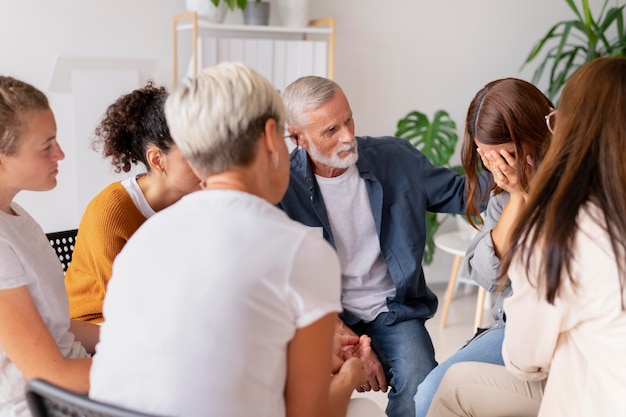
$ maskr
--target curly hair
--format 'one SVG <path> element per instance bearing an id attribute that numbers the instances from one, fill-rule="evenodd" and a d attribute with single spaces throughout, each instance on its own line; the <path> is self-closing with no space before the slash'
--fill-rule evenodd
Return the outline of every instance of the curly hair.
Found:
<path id="1" fill-rule="evenodd" d="M 164 107 L 168 94 L 164 87 L 156 87 L 152 81 L 148 81 L 145 86 L 120 97 L 108 107 L 99 125 L 95 130 L 95 135 L 92 145 L 94 149 L 102 146 L 102 154 L 105 159 L 111 157 L 111 162 L 116 172 L 129 172 L 132 166 L 140 162 L 150 171 L 150 166 L 146 158 L 146 151 L 151 146 L 155 146 L 167 153 L 174 144 L 167 125 L 164 112 Z"/>

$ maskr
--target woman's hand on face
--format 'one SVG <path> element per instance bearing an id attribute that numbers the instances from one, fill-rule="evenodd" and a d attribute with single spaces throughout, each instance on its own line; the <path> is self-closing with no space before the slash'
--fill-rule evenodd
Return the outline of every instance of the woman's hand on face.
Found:
<path id="1" fill-rule="evenodd" d="M 483 152 L 479 147 L 478 152 L 486 167 L 492 172 L 495 183 L 502 189 L 506 191 L 510 194 L 524 194 L 524 192 L 521 188 L 515 164 L 517 160 L 510 153 L 503 149 L 498 152 L 494 151 Z"/>

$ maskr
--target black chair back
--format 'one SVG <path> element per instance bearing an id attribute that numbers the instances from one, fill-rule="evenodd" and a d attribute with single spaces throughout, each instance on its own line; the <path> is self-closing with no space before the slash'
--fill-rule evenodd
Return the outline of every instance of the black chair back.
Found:
<path id="1" fill-rule="evenodd" d="M 50 233 L 46 234 L 62 265 L 64 271 L 66 271 L 71 261 L 78 230 L 76 229 Z"/>
<path id="2" fill-rule="evenodd" d="M 33 417 L 154 417 L 156 416 L 133 411 L 112 405 L 103 403 L 89 399 L 88 395 L 83 395 L 66 390 L 42 379 L 35 379 L 28 382 L 26 386 L 26 399 L 30 410 Z"/>

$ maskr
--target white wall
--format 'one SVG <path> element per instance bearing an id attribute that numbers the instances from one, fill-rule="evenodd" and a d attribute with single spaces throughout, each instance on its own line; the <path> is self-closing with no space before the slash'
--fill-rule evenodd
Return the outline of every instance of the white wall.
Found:
<path id="1" fill-rule="evenodd" d="M 21 192 L 16 198 L 40 223 L 45 231 L 54 231 L 77 227 L 87 201 L 115 177 L 108 164 L 90 149 L 90 135 L 107 105 L 123 92 L 127 92 L 151 78 L 160 83 L 170 84 L 172 60 L 171 16 L 183 10 L 184 2 L 180 0 L 53 0 L 0 0 L 0 73 L 17 77 L 33 84 L 47 93 L 57 119 L 59 141 L 67 155 L 60 165 L 59 184 L 55 190 L 45 193 Z M 58 71 L 64 61 L 76 61 L 82 57 L 87 61 L 78 64 L 86 68 L 71 78 L 68 71 Z M 137 68 L 124 68 L 124 62 L 141 62 Z M 114 69 L 103 75 L 99 69 Z M 98 62 L 104 59 L 112 58 L 108 64 Z"/>
<path id="2" fill-rule="evenodd" d="M 571 17 L 570 12 L 563 0 L 311 0 L 311 18 L 335 16 L 337 25 L 335 78 L 348 94 L 354 112 L 358 134 L 377 135 L 394 134 L 396 121 L 413 109 L 432 115 L 436 109 L 446 109 L 457 122 L 461 133 L 466 108 L 476 91 L 493 79 L 510 76 L 530 79 L 531 70 L 519 71 L 522 63 L 533 44 L 556 22 Z M 77 227 L 86 202 L 114 177 L 105 163 L 89 152 L 89 126 L 94 126 L 107 103 L 129 88 L 129 76 L 138 86 L 148 78 L 170 87 L 172 77 L 172 15 L 184 11 L 184 0 L 0 0 L 0 74 L 15 76 L 32 83 L 48 94 L 57 118 L 59 140 L 67 155 L 60 167 L 59 187 L 48 193 L 21 193 L 17 198 L 34 216 L 47 232 Z M 110 58 L 149 63 L 133 74 L 130 69 L 120 69 L 120 83 L 107 79 L 111 88 L 95 93 L 79 91 L 77 95 L 94 94 L 92 108 L 85 112 L 77 112 L 76 91 L 51 89 L 51 81 L 59 58 Z M 434 280 L 446 279 L 450 260 L 441 254 L 430 273 Z M 87 173 L 77 168 L 85 165 L 83 158 L 99 162 L 102 172 L 92 169 Z M 230 23 L 241 22 L 241 11 L 226 17 Z M 85 114 L 80 121 L 74 120 L 77 114 Z M 600 0 L 592 0 L 594 6 L 602 5 Z M 278 22 L 274 12 L 270 22 Z"/>

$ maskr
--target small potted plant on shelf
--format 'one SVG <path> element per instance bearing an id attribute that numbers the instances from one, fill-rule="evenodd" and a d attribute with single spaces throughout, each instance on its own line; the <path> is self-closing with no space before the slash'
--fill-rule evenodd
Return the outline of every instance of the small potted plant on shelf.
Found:
<path id="1" fill-rule="evenodd" d="M 234 11 L 236 7 L 243 11 L 246 7 L 248 2 L 248 0 L 210 0 L 210 2 L 214 4 L 213 5 L 217 7 L 221 4 L 225 4 L 231 11 Z M 256 3 L 260 2 L 260 0 L 254 0 Z"/>
<path id="2" fill-rule="evenodd" d="M 270 3 L 267 1 L 257 0 L 251 1 L 249 5 L 247 0 L 210 0 L 217 8 L 221 3 L 225 3 L 230 10 L 233 11 L 237 8 L 243 11 L 244 19 L 244 23 L 251 25 L 269 25 L 269 13 Z"/>
<path id="3" fill-rule="evenodd" d="M 229 7 L 226 2 L 207 0 L 186 0 L 186 9 L 190 12 L 194 12 L 213 23 L 222 23 L 224 20 Z"/>
<path id="4" fill-rule="evenodd" d="M 222 23 L 228 10 L 233 11 L 238 8 L 244 13 L 244 24 L 263 25 L 269 24 L 269 2 L 260 0 L 250 0 L 250 5 L 247 0 L 186 0 L 187 10 L 196 12 L 200 15 L 215 23 Z"/>

